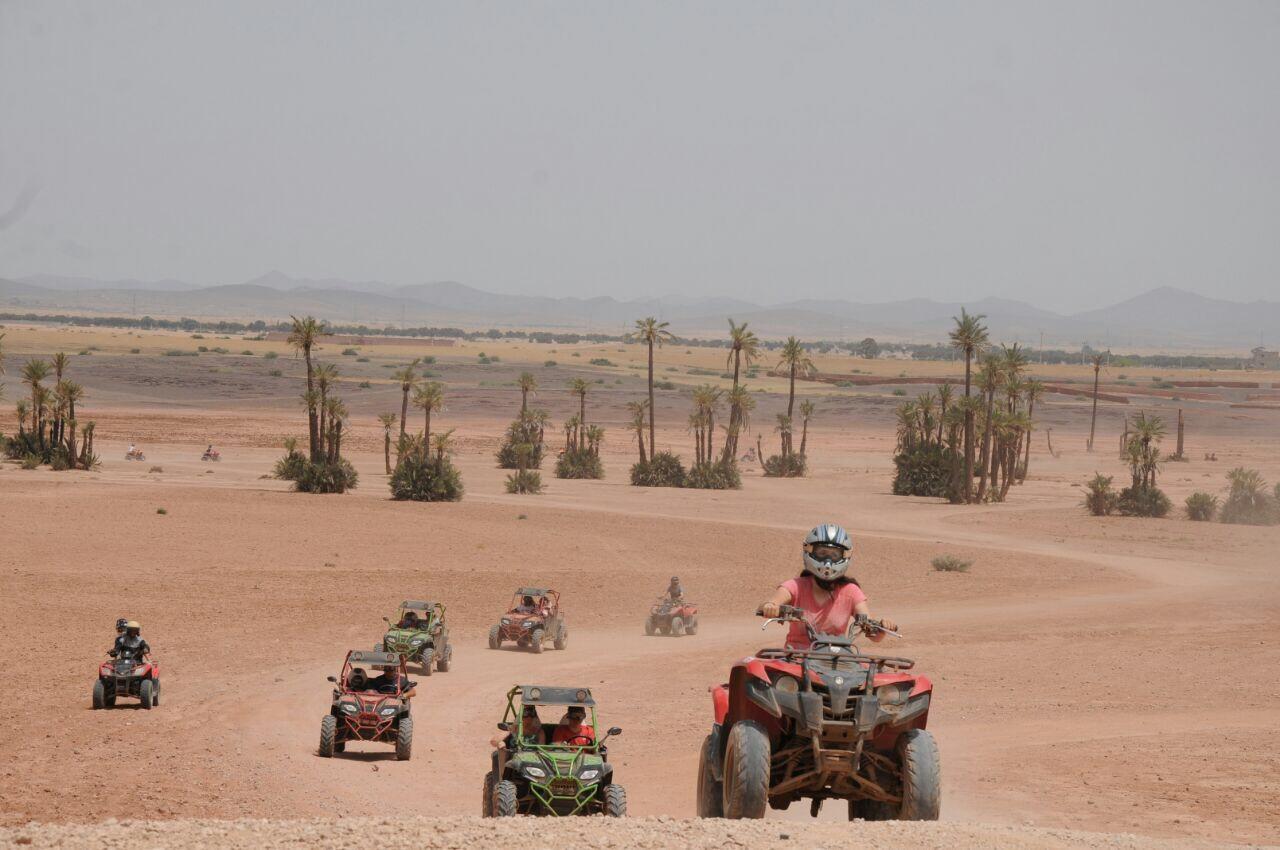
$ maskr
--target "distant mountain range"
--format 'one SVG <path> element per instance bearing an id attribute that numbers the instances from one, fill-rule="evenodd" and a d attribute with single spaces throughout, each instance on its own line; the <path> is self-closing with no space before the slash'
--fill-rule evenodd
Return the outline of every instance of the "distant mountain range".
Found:
<path id="1" fill-rule="evenodd" d="M 920 298 L 869 304 L 837 300 L 802 299 L 767 305 L 732 298 L 662 297 L 621 300 L 610 297 L 581 298 L 497 294 L 450 281 L 405 285 L 326 279 L 297 279 L 275 271 L 244 283 L 203 287 L 179 281 L 102 280 L 44 275 L 0 280 L 0 312 L 71 312 L 106 315 L 281 320 L 292 314 L 309 314 L 341 324 L 534 328 L 618 333 L 639 317 L 653 314 L 669 322 L 677 333 L 693 336 L 723 333 L 727 317 L 749 322 L 764 337 L 795 334 L 807 339 L 859 339 L 868 335 L 884 341 L 930 342 L 943 340 L 962 304 Z M 1167 350 L 1227 348 L 1243 352 L 1257 344 L 1261 334 L 1273 345 L 1280 339 L 1280 302 L 1262 300 L 1244 303 L 1212 298 L 1165 286 L 1106 307 L 1065 316 L 1018 300 L 990 298 L 962 305 L 972 313 L 984 314 L 994 340 L 1013 341 L 1056 347 L 1160 348 Z"/>

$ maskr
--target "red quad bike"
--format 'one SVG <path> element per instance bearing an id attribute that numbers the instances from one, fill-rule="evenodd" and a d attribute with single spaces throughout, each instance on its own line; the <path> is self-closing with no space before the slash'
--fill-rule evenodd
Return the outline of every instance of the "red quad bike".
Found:
<path id="1" fill-rule="evenodd" d="M 657 633 L 676 636 L 696 635 L 698 626 L 698 609 L 696 604 L 684 601 L 677 603 L 665 597 L 657 600 L 652 607 L 645 623 L 645 634 L 651 636 Z"/>
<path id="2" fill-rule="evenodd" d="M 335 685 L 330 711 L 323 717 L 318 751 L 320 756 L 330 758 L 336 753 L 344 752 L 348 741 L 362 741 L 394 744 L 397 760 L 407 760 L 411 757 L 413 722 L 410 712 L 410 701 L 403 696 L 403 689 L 393 694 L 369 690 L 366 685 L 374 667 L 394 666 L 398 669 L 402 685 L 407 679 L 406 663 L 402 655 L 368 650 L 353 650 L 348 652 L 340 678 L 326 677 Z"/>
<path id="3" fill-rule="evenodd" d="M 216 462 L 220 461 L 220 452 L 217 450 L 206 450 L 202 455 L 201 460 L 204 462 Z"/>
<path id="4" fill-rule="evenodd" d="M 504 641 L 513 641 L 521 648 L 527 648 L 536 653 L 542 653 L 545 642 L 551 642 L 555 649 L 562 650 L 566 647 L 568 631 L 559 607 L 560 596 L 557 590 L 526 587 L 516 590 L 509 610 L 501 618 L 499 623 L 492 626 L 488 635 L 488 645 L 490 649 L 499 649 Z M 525 597 L 533 601 L 532 610 L 521 610 Z"/>
<path id="5" fill-rule="evenodd" d="M 149 709 L 160 704 L 160 682 L 158 664 L 147 657 L 137 658 L 130 656 L 122 656 L 103 662 L 100 666 L 97 680 L 94 685 L 92 695 L 92 706 L 94 710 L 114 707 L 118 697 L 132 697 L 138 699 L 143 709 Z"/>
<path id="6" fill-rule="evenodd" d="M 808 798 L 815 817 L 825 799 L 847 800 L 849 820 L 937 820 L 940 808 L 939 754 L 934 738 L 925 730 L 933 687 L 928 677 L 912 674 L 913 660 L 862 654 L 850 638 L 816 634 L 800 609 L 784 605 L 779 617 L 766 622 L 805 622 L 813 643 L 810 649 L 762 649 L 734 664 L 728 684 L 711 687 L 716 722 L 702 746 L 697 787 L 697 808 L 699 817 L 762 818 L 767 807 L 784 810 L 797 799 Z M 885 631 L 880 622 L 859 616 L 854 627 L 864 632 Z"/>

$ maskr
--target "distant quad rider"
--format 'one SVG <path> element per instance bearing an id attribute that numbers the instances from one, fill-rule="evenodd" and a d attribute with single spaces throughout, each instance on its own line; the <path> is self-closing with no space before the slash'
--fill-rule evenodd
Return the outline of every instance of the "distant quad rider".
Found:
<path id="1" fill-rule="evenodd" d="M 803 610 L 806 618 L 818 634 L 848 635 L 856 614 L 871 617 L 867 599 L 856 579 L 847 574 L 851 559 L 852 540 L 845 528 L 834 524 L 823 524 L 812 529 L 804 540 L 802 555 L 803 571 L 798 577 L 783 582 L 769 599 L 760 606 L 762 615 L 769 618 L 778 617 L 780 606 L 791 605 Z M 806 649 L 812 645 L 804 623 L 791 622 L 787 640 L 787 648 Z M 869 630 L 869 638 L 874 642 L 883 641 L 885 634 L 877 629 Z M 883 628 L 895 632 L 898 625 L 887 619 L 883 619 Z"/>
<path id="2" fill-rule="evenodd" d="M 666 591 L 666 601 L 674 605 L 678 605 L 683 601 L 684 591 L 678 576 L 672 576 L 668 587 Z"/>
<path id="3" fill-rule="evenodd" d="M 146 641 L 140 637 L 140 624 L 136 621 L 125 621 L 124 633 L 117 636 L 113 647 L 108 653 L 111 657 L 134 660 L 140 660 L 145 656 L 150 655 L 150 648 Z"/>

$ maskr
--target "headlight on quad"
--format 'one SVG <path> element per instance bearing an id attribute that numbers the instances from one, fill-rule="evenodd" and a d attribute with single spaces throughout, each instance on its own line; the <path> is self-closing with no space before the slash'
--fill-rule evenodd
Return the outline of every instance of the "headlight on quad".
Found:
<path id="1" fill-rule="evenodd" d="M 799 681 L 794 677 L 787 675 L 783 675 L 774 680 L 774 686 L 777 691 L 790 694 L 799 692 Z"/>
<path id="2" fill-rule="evenodd" d="M 535 623 L 531 621 L 525 621 L 522 625 L 523 628 L 528 629 L 534 627 Z"/>
<path id="3" fill-rule="evenodd" d="M 380 709 L 379 714 L 384 717 L 393 715 L 396 713 L 396 709 L 393 705 Z"/>
<path id="4" fill-rule="evenodd" d="M 899 706 L 906 702 L 911 690 L 910 686 L 906 684 L 893 684 L 880 687 L 876 689 L 876 694 L 881 704 L 891 706 Z"/>
<path id="5" fill-rule="evenodd" d="M 424 643 L 424 638 L 416 638 L 411 641 L 411 645 L 417 646 Z"/>
<path id="6" fill-rule="evenodd" d="M 357 705 L 350 703 L 343 703 L 340 707 L 343 712 L 349 714 L 353 714 L 358 713 L 359 709 Z"/>
<path id="7" fill-rule="evenodd" d="M 590 769 L 583 770 L 579 776 L 579 779 L 583 781 L 588 781 L 595 780 L 599 775 L 600 771 L 595 768 L 588 768 Z"/>
<path id="8" fill-rule="evenodd" d="M 501 623 L 503 625 L 510 625 L 512 621 L 508 618 L 502 618 Z"/>
<path id="9" fill-rule="evenodd" d="M 529 777 L 538 779 L 545 778 L 546 774 L 542 768 L 531 765 L 525 765 L 524 770 Z"/>

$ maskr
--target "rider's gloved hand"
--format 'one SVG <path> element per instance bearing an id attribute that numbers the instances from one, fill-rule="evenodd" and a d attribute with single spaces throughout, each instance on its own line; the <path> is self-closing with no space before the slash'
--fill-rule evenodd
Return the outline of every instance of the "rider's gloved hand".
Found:
<path id="1" fill-rule="evenodd" d="M 777 618 L 780 612 L 780 606 L 778 603 L 770 601 L 763 604 L 760 609 L 762 616 L 769 618 Z"/>
<path id="2" fill-rule="evenodd" d="M 884 630 L 896 632 L 899 629 L 896 623 L 889 619 L 885 618 L 881 620 L 881 626 Z M 867 631 L 878 631 L 878 629 L 870 629 Z"/>

